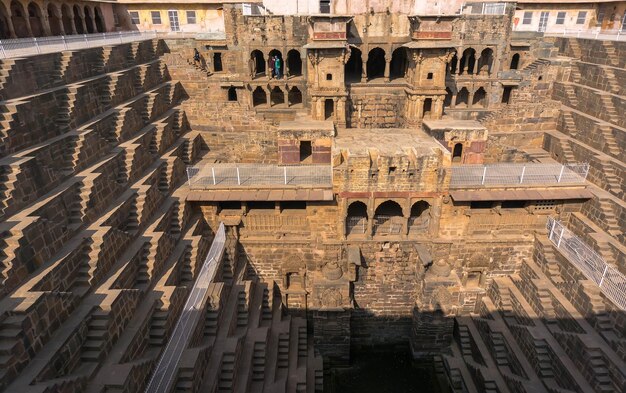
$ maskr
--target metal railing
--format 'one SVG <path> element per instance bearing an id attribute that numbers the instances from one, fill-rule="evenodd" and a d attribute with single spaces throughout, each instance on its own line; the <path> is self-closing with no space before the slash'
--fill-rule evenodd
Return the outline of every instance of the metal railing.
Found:
<path id="1" fill-rule="evenodd" d="M 550 30 L 545 32 L 545 36 L 554 36 L 571 37 L 593 39 L 619 41 L 626 41 L 626 29 L 601 30 L 600 28 L 592 29 L 565 29 L 557 31 L 551 28 Z"/>
<path id="2" fill-rule="evenodd" d="M 500 163 L 502 164 L 452 166 L 450 188 L 479 187 L 501 186 L 532 185 L 584 184 L 589 170 L 589 164 L 585 163 L 567 164 L 563 165 L 559 164 L 525 163 Z"/>
<path id="3" fill-rule="evenodd" d="M 155 368 L 145 391 L 146 393 L 169 392 L 177 374 L 178 364 L 183 352 L 189 343 L 190 339 L 208 299 L 208 289 L 215 276 L 219 263 L 223 257 L 226 238 L 224 224 L 221 222 L 206 258 L 196 279 L 178 320 L 167 344 Z"/>
<path id="4" fill-rule="evenodd" d="M 330 187 L 332 183 L 332 167 L 328 165 L 282 166 L 267 164 L 207 164 L 187 167 L 188 182 L 191 189 L 242 187 L 267 186 L 311 186 Z"/>
<path id="5" fill-rule="evenodd" d="M 402 216 L 376 215 L 374 218 L 374 234 L 378 235 L 385 234 L 401 234 L 404 223 L 404 219 Z"/>
<path id="6" fill-rule="evenodd" d="M 69 50 L 74 50 L 118 44 L 157 38 L 157 31 L 151 31 L 144 32 L 134 31 L 129 32 L 116 32 L 89 34 L 82 34 L 62 36 L 39 37 L 29 38 L 7 39 L 0 40 L 0 58 L 11 58 L 28 56 L 47 53 L 59 52 Z"/>
<path id="7" fill-rule="evenodd" d="M 365 234 L 367 230 L 367 224 L 368 218 L 365 216 L 351 216 L 346 218 L 346 229 L 347 235 L 354 234 Z"/>
<path id="8" fill-rule="evenodd" d="M 617 305 L 621 310 L 626 310 L 626 277 L 619 272 L 617 268 L 606 263 L 601 256 L 569 230 L 560 222 L 551 217 L 548 217 L 547 227 L 549 231 L 548 237 L 558 250 L 589 279 L 599 286 L 603 294 Z"/>

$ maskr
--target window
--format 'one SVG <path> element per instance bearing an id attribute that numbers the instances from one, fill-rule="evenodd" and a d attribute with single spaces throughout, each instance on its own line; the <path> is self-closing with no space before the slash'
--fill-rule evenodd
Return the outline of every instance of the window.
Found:
<path id="1" fill-rule="evenodd" d="M 196 12 L 194 11 L 186 11 L 187 24 L 196 24 Z"/>
<path id="2" fill-rule="evenodd" d="M 228 101 L 233 102 L 234 102 L 238 101 L 237 96 L 236 88 L 234 86 L 230 86 L 228 90 Z"/>
<path id="3" fill-rule="evenodd" d="M 556 23 L 557 25 L 561 25 L 564 24 L 566 13 L 567 12 L 558 12 L 557 14 Z"/>
<path id="4" fill-rule="evenodd" d="M 489 209 L 493 208 L 494 204 L 493 201 L 473 201 L 472 203 L 471 201 L 470 208 L 473 209 Z"/>
<path id="5" fill-rule="evenodd" d="M 395 166 L 390 166 L 388 169 L 388 174 L 390 175 L 394 175 L 396 173 L 397 167 Z"/>
<path id="6" fill-rule="evenodd" d="M 503 209 L 520 209 L 526 207 L 527 201 L 523 200 L 510 200 L 506 201 L 502 201 L 501 206 Z"/>
<path id="7" fill-rule="evenodd" d="M 523 24 L 531 24 L 532 20 L 533 12 L 529 11 L 525 11 L 523 17 Z"/>
<path id="8" fill-rule="evenodd" d="M 584 24 L 586 19 L 587 13 L 586 11 L 579 11 L 577 19 L 576 24 Z"/>
<path id="9" fill-rule="evenodd" d="M 151 11 L 152 24 L 161 24 L 161 18 L 160 11 Z"/>
<path id="10" fill-rule="evenodd" d="M 299 147 L 300 153 L 300 161 L 303 162 L 307 161 L 311 156 L 312 158 L 312 142 L 310 141 L 300 141 L 300 149 Z"/>
<path id="11" fill-rule="evenodd" d="M 605 11 L 604 10 L 600 10 L 597 15 L 597 21 L 596 25 L 599 26 L 601 26 L 604 19 L 605 13 Z M 613 18 L 609 19 L 612 20 L 613 20 Z"/>
<path id="12" fill-rule="evenodd" d="M 131 23 L 134 25 L 138 25 L 140 22 L 139 16 L 139 12 L 137 11 L 131 11 L 130 14 L 131 19 Z"/>
<path id="13" fill-rule="evenodd" d="M 330 14 L 330 0 L 320 0 L 320 13 L 325 14 Z"/>
<path id="14" fill-rule="evenodd" d="M 217 52 L 213 54 L 213 62 L 214 72 L 219 72 L 223 71 L 223 69 L 221 53 Z"/>
<path id="15" fill-rule="evenodd" d="M 119 15 L 116 13 L 113 14 L 114 21 L 114 25 L 115 27 L 119 27 L 120 26 L 119 19 Z"/>
<path id="16" fill-rule="evenodd" d="M 282 201 L 281 200 L 280 205 L 281 210 L 305 210 L 306 208 L 306 202 L 304 201 Z"/>
<path id="17" fill-rule="evenodd" d="M 430 80 L 434 79 L 433 78 L 433 73 L 431 72 L 430 71 L 427 75 L 427 79 Z"/>
<path id="18" fill-rule="evenodd" d="M 326 76 L 326 80 L 329 81 L 333 80 L 332 79 L 332 74 L 327 74 Z"/>

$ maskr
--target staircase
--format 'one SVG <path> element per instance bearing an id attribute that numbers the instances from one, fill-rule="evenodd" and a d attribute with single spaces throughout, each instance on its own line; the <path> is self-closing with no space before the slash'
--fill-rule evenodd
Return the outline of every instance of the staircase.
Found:
<path id="1" fill-rule="evenodd" d="M 106 312 L 99 310 L 93 312 L 90 317 L 87 329 L 87 336 L 81 348 L 81 362 L 99 362 L 104 354 L 108 333 L 107 329 L 109 316 Z"/>

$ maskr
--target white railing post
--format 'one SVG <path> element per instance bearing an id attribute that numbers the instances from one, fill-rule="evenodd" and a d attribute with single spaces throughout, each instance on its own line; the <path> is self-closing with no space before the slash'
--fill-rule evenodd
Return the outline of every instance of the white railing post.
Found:
<path id="1" fill-rule="evenodd" d="M 87 35 L 85 34 L 83 34 L 84 41 L 86 45 L 88 44 Z"/>
<path id="2" fill-rule="evenodd" d="M 212 173 L 213 183 L 213 185 L 216 185 L 215 171 L 213 166 L 211 169 Z"/>
<path id="3" fill-rule="evenodd" d="M 40 50 L 39 44 L 36 37 L 34 37 L 33 40 L 38 54 L 41 53 L 41 48 Z"/>
<path id="4" fill-rule="evenodd" d="M 557 182 L 560 183 L 561 181 L 562 176 L 564 171 L 565 165 L 562 165 L 561 169 Z"/>
<path id="5" fill-rule="evenodd" d="M 555 221 L 552 217 L 548 217 L 548 218 L 550 225 L 550 231 L 549 238 L 551 241 L 554 233 L 555 225 Z"/>
<path id="6" fill-rule="evenodd" d="M 66 36 L 62 36 L 62 40 L 64 45 L 64 49 L 67 50 L 68 50 L 67 39 L 66 41 Z"/>
<path id="7" fill-rule="evenodd" d="M 602 276 L 598 285 L 601 288 L 608 269 L 608 265 L 609 264 L 605 265 L 604 272 L 603 270 Z"/>
<path id="8" fill-rule="evenodd" d="M 561 224 L 560 223 L 561 227 L 561 232 L 556 246 L 558 247 L 556 248 L 560 248 L 560 246 L 563 236 L 565 229 L 565 227 Z"/>
<path id="9" fill-rule="evenodd" d="M 286 167 L 283 167 L 284 171 L 284 184 L 287 185 L 287 174 Z"/>
<path id="10" fill-rule="evenodd" d="M 520 178 L 520 184 L 524 183 L 523 182 L 524 177 L 525 173 L 526 166 L 525 165 L 522 169 L 522 172 Z"/>
<path id="11" fill-rule="evenodd" d="M 236 168 L 237 176 L 237 180 L 239 186 L 240 184 L 241 186 L 240 177 L 239 167 Z"/>
<path id="12" fill-rule="evenodd" d="M 0 47 L 3 59 L 4 58 L 8 57 L 6 55 L 6 54 L 5 50 L 4 45 L 0 39 Z"/>
<path id="13" fill-rule="evenodd" d="M 482 178 L 481 183 L 481 185 L 484 185 L 486 177 L 487 167 L 488 166 L 484 166 Z"/>
<path id="14" fill-rule="evenodd" d="M 122 38 L 122 33 L 120 30 L 119 35 L 119 39 L 120 43 L 123 43 Z"/>

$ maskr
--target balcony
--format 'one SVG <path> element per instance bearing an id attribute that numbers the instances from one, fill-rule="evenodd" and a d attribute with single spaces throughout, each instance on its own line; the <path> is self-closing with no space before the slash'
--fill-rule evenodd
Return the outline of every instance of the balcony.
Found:
<path id="1" fill-rule="evenodd" d="M 282 166 L 267 164 L 207 164 L 187 167 L 188 185 L 193 190 L 244 188 L 332 188 L 332 167 L 328 165 Z"/>

